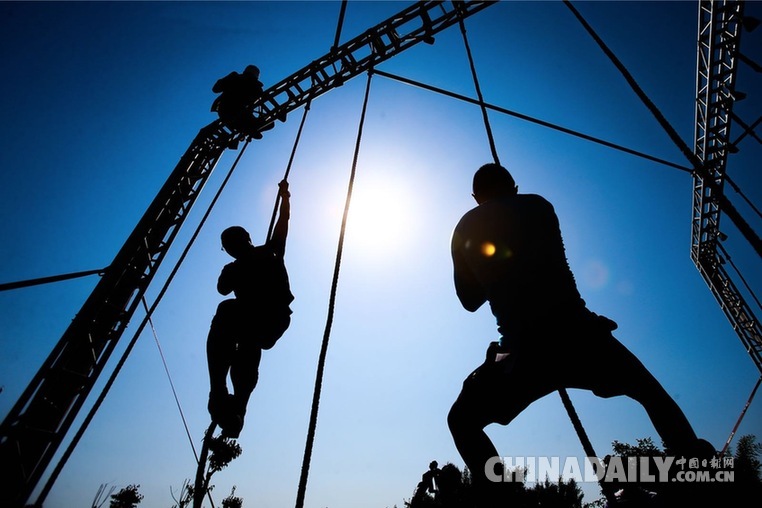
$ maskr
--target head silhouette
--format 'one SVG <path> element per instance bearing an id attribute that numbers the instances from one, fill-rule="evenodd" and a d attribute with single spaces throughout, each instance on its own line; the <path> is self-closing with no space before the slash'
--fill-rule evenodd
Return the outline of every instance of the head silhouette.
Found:
<path id="1" fill-rule="evenodd" d="M 489 163 L 480 167 L 474 175 L 473 182 L 473 196 L 479 204 L 494 198 L 514 195 L 518 192 L 518 188 L 510 172 L 501 165 L 494 163 Z"/>
<path id="2" fill-rule="evenodd" d="M 259 68 L 257 66 L 253 65 L 246 65 L 248 66 L 244 69 L 244 73 L 250 74 L 254 76 L 252 77 L 259 78 L 260 72 Z"/>
<path id="3" fill-rule="evenodd" d="M 233 226 L 224 230 L 221 234 L 221 241 L 223 249 L 228 253 L 235 258 L 239 257 L 248 247 L 252 245 L 249 233 L 242 226 Z"/>

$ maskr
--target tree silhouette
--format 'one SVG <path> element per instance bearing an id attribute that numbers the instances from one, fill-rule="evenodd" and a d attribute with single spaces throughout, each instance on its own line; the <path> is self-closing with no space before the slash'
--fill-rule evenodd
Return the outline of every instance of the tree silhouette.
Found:
<path id="1" fill-rule="evenodd" d="M 570 479 L 568 482 L 559 477 L 557 484 L 551 483 L 547 475 L 544 482 L 539 482 L 533 488 L 527 489 L 527 501 L 528 506 L 536 506 L 544 508 L 582 508 L 582 501 L 584 494 L 574 479 Z"/>
<path id="2" fill-rule="evenodd" d="M 457 508 L 469 504 L 471 492 L 471 480 L 467 469 L 462 473 L 453 463 L 447 463 L 441 469 L 439 476 L 439 493 L 437 497 L 438 505 L 444 508 Z"/>
<path id="3" fill-rule="evenodd" d="M 239 497 L 234 496 L 236 488 L 237 487 L 233 486 L 230 495 L 224 499 L 223 499 L 222 503 L 222 508 L 242 508 L 243 500 Z"/>
<path id="4" fill-rule="evenodd" d="M 745 435 L 739 438 L 736 452 L 726 451 L 724 456 L 699 461 L 694 470 L 709 474 L 701 481 L 681 481 L 674 475 L 684 470 L 685 464 L 677 464 L 683 456 L 673 456 L 670 452 L 657 447 L 650 438 L 638 439 L 635 445 L 613 441 L 612 446 L 615 455 L 624 461 L 629 457 L 658 457 L 675 459 L 670 471 L 668 480 L 647 483 L 627 482 L 619 493 L 621 500 L 627 499 L 637 505 L 653 505 L 652 500 L 642 501 L 653 494 L 657 505 L 702 506 L 747 506 L 747 499 L 759 499 L 762 495 L 762 444 L 758 444 L 754 435 Z M 657 471 L 652 461 L 649 465 L 649 471 Z M 598 500 L 594 506 L 605 506 L 605 502 Z M 604 463 L 612 457 L 607 456 Z"/>
<path id="5" fill-rule="evenodd" d="M 762 484 L 762 477 L 761 475 L 762 463 L 759 458 L 762 453 L 762 444 L 756 442 L 755 436 L 751 435 L 745 435 L 739 438 L 734 460 L 735 481 L 755 485 Z"/>
<path id="6" fill-rule="evenodd" d="M 186 479 L 181 487 L 180 492 L 180 497 L 178 500 L 175 496 L 170 485 L 170 493 L 174 502 L 172 508 L 185 508 L 190 505 L 193 500 L 193 486 L 190 482 L 190 480 Z"/>
<path id="7" fill-rule="evenodd" d="M 132 484 L 125 487 L 115 494 L 111 496 L 110 508 L 135 508 L 142 500 L 144 496 L 139 493 L 139 485 Z"/>
<path id="8" fill-rule="evenodd" d="M 735 453 L 733 456 L 733 466 L 734 480 L 732 484 L 726 484 L 734 486 L 731 498 L 726 501 L 733 502 L 740 506 L 746 504 L 748 499 L 760 499 L 762 496 L 762 463 L 759 456 L 762 455 L 762 444 L 756 442 L 755 436 L 751 435 L 745 435 L 739 438 Z"/>
<path id="9" fill-rule="evenodd" d="M 665 456 L 666 452 L 665 452 L 653 443 L 652 438 L 649 437 L 636 440 L 637 445 L 632 445 L 614 440 L 612 443 L 612 447 L 614 454 L 625 457 L 630 456 L 645 456 L 650 457 L 661 456 Z"/>
<path id="10" fill-rule="evenodd" d="M 220 435 L 216 437 L 207 436 L 209 455 L 206 464 L 206 472 L 199 470 L 202 475 L 201 480 L 193 490 L 194 508 L 200 508 L 204 498 L 213 487 L 210 483 L 212 475 L 228 466 L 231 461 L 240 456 L 242 450 L 235 440 L 230 440 Z"/>

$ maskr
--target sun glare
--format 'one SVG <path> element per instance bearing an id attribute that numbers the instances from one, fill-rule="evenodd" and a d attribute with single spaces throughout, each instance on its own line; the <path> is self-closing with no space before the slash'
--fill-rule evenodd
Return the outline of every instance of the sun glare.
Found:
<path id="1" fill-rule="evenodd" d="M 351 245 L 356 246 L 368 255 L 389 256 L 397 252 L 403 252 L 406 244 L 411 241 L 416 217 L 413 214 L 412 197 L 405 187 L 392 179 L 376 179 L 372 181 L 359 182 L 354 189 L 348 217 L 347 241 Z"/>

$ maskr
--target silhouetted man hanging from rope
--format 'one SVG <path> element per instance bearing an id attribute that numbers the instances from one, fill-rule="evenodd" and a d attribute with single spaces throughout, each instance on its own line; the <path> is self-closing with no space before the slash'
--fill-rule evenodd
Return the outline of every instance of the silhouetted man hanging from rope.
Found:
<path id="1" fill-rule="evenodd" d="M 495 507 L 504 496 L 501 484 L 489 481 L 484 466 L 499 454 L 483 429 L 492 422 L 507 425 L 531 403 L 556 390 L 567 388 L 587 389 L 601 397 L 625 395 L 642 404 L 669 453 L 688 457 L 711 456 L 714 451 L 709 443 L 698 439 L 683 412 L 655 378 L 612 334 L 617 327 L 616 323 L 587 309 L 568 264 L 557 217 L 551 204 L 539 195 L 520 194 L 512 176 L 504 167 L 489 163 L 474 173 L 473 194 L 478 206 L 465 214 L 455 228 L 451 243 L 456 293 L 465 309 L 474 312 L 488 301 L 497 322 L 500 340 L 489 345 L 486 361 L 464 380 L 462 389 L 448 416 L 448 422 L 455 444 L 472 475 L 481 500 L 480 507 Z M 500 463 L 493 472 L 502 476 Z"/>
<path id="2" fill-rule="evenodd" d="M 258 139 L 262 138 L 261 132 L 273 128 L 273 122 L 265 126 L 255 115 L 255 103 L 261 97 L 263 90 L 263 84 L 259 79 L 260 71 L 255 65 L 248 65 L 242 73 L 233 72 L 218 80 L 212 88 L 213 92 L 221 94 L 213 103 L 211 110 L 218 113 L 221 121 L 230 129 Z"/>
<path id="3" fill-rule="evenodd" d="M 290 211 L 290 195 L 285 179 L 279 185 L 280 206 L 272 237 L 263 245 L 254 247 L 248 232 L 240 226 L 232 226 L 221 233 L 222 248 L 236 260 L 224 266 L 218 280 L 217 289 L 221 295 L 235 294 L 235 298 L 221 301 L 213 318 L 207 341 L 207 355 L 210 380 L 210 394 L 208 408 L 213 421 L 221 427 L 223 436 L 234 438 L 239 436 L 249 398 L 258 381 L 258 368 L 263 350 L 271 349 L 291 323 L 290 305 L 293 300 L 284 258 Z M 234 393 L 229 394 L 227 384 L 229 372 Z"/>

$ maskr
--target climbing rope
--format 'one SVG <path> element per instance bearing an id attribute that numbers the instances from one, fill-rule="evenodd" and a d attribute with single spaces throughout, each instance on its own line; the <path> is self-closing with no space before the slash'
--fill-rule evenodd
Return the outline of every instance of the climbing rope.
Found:
<path id="1" fill-rule="evenodd" d="M 341 5 L 339 16 L 338 18 L 336 31 L 333 45 L 331 48 L 332 51 L 336 49 L 339 45 L 346 9 L 348 0 L 342 0 Z"/>
<path id="2" fill-rule="evenodd" d="M 330 49 L 331 53 L 335 52 L 339 45 L 346 10 L 347 6 L 348 0 L 342 0 L 333 44 Z M 335 60 L 332 64 L 333 71 L 338 75 L 341 69 L 337 67 L 337 63 Z"/>
<path id="3" fill-rule="evenodd" d="M 291 169 L 292 165 L 301 136 L 307 115 L 311 106 L 311 97 L 307 100 L 302 117 L 295 139 L 286 169 L 282 180 L 287 182 Z M 272 237 L 277 213 L 280 203 L 280 192 L 276 196 L 275 204 L 273 209 L 266 239 L 269 241 Z"/>
<path id="4" fill-rule="evenodd" d="M 575 430 L 586 454 L 590 461 L 598 457 L 574 407 L 566 389 L 562 388 L 558 391 L 564 406 Z M 615 498 L 615 494 L 610 485 L 612 484 L 605 482 L 601 476 L 598 481 L 601 489 L 608 502 L 612 505 L 616 502 Z"/>
<path id="5" fill-rule="evenodd" d="M 250 141 L 248 137 L 197 227 L 154 302 L 141 322 L 122 355 L 113 371 L 94 404 L 81 424 L 78 430 L 53 471 L 37 500 L 38 505 L 42 503 L 71 455 L 100 407 L 150 318 L 166 292 L 170 284 L 187 255 L 225 187 L 237 166 Z"/>
<path id="6" fill-rule="evenodd" d="M 458 20 L 466 51 L 474 84 L 484 123 L 494 162 L 499 165 L 500 163 L 495 144 L 494 138 L 490 124 L 487 110 L 481 90 L 474 62 L 467 36 L 465 25 L 463 18 L 459 16 Z"/>
<path id="7" fill-rule="evenodd" d="M 296 501 L 296 508 L 303 508 L 316 429 L 322 383 L 330 335 L 335 309 L 335 304 L 346 226 L 353 189 L 359 150 L 361 142 L 369 95 L 372 75 L 372 71 L 369 71 L 357 135 L 353 159 L 341 225 L 328 308 L 328 313 L 318 363 L 309 425 Z"/>

